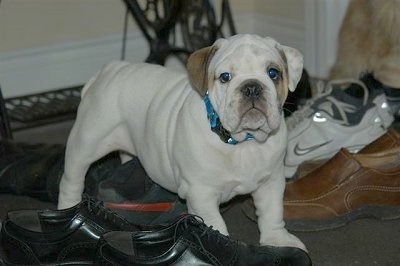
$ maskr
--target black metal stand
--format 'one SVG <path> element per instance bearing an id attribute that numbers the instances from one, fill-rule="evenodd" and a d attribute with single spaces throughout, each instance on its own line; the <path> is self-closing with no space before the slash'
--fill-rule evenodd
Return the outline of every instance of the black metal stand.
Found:
<path id="1" fill-rule="evenodd" d="M 211 45 L 218 37 L 224 37 L 223 31 L 228 30 L 230 36 L 236 33 L 228 0 L 223 0 L 221 6 L 221 19 L 217 19 L 214 8 L 209 0 L 147 0 L 141 5 L 137 0 L 122 0 L 126 5 L 128 13 L 132 14 L 149 45 L 150 49 L 146 62 L 164 65 L 169 56 L 176 56 L 184 63 L 190 53 L 200 48 Z M 19 130 L 62 121 L 75 118 L 80 99 L 80 93 L 83 86 L 78 86 L 36 94 L 19 97 L 9 98 L 0 104 L 6 110 L 1 110 L 0 127 L 5 129 L 0 134 L 11 137 L 11 131 Z M 123 47 L 123 57 L 125 52 L 127 21 L 125 20 Z M 177 44 L 178 32 L 180 30 L 182 41 L 180 45 Z M 8 119 L 3 118 L 8 112 Z"/>
<path id="2" fill-rule="evenodd" d="M 75 118 L 77 109 L 80 102 L 80 95 L 82 86 L 68 88 L 56 90 L 54 90 L 42 93 L 10 98 L 5 100 L 5 107 L 7 110 L 9 118 L 11 122 L 12 130 L 19 130 L 62 121 L 73 119 Z"/>
<path id="3" fill-rule="evenodd" d="M 210 45 L 219 37 L 224 37 L 223 30 L 226 22 L 228 23 L 227 27 L 230 36 L 236 33 L 228 0 L 222 0 L 221 11 L 221 18 L 218 23 L 213 5 L 207 0 L 194 0 L 190 1 L 184 0 L 148 0 L 142 7 L 137 0 L 123 0 L 143 34 L 149 45 L 150 52 L 145 62 L 154 63 L 164 65 L 167 58 L 172 55 L 178 57 L 181 61 L 185 62 L 189 54 L 198 49 Z M 183 43 L 177 44 L 178 30 L 180 30 Z"/>

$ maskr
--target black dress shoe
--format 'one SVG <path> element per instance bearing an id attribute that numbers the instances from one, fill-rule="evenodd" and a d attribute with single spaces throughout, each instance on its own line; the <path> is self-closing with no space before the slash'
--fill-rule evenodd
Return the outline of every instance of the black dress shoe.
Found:
<path id="1" fill-rule="evenodd" d="M 117 231 L 105 233 L 100 239 L 97 251 L 96 265 L 192 265 L 244 265 L 248 266 L 253 265 L 294 265 L 298 266 L 307 265 L 311 265 L 311 261 L 307 253 L 301 249 L 289 247 L 279 247 L 265 246 L 259 247 L 248 245 L 225 236 L 207 226 L 195 216 L 188 215 L 184 216 L 171 226 L 159 231 L 141 231 L 131 232 Z"/>
<path id="2" fill-rule="evenodd" d="M 138 229 L 123 218 L 111 212 L 103 207 L 102 202 L 86 197 L 80 204 L 68 209 L 60 210 L 33 210 L 15 211 L 9 212 L 7 217 L 2 226 L 1 233 L 1 245 L 5 254 L 5 259 L 6 264 L 17 265 L 93 265 L 93 259 L 96 253 L 96 247 L 99 237 L 106 232 L 113 230 L 130 230 L 134 231 Z"/>

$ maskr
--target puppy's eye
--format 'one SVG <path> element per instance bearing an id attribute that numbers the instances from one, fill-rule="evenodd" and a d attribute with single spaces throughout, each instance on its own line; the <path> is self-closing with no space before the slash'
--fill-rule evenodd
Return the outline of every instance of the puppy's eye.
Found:
<path id="1" fill-rule="evenodd" d="M 227 72 L 222 73 L 219 77 L 219 79 L 221 83 L 225 83 L 231 80 L 231 74 Z"/>
<path id="2" fill-rule="evenodd" d="M 275 68 L 272 67 L 268 69 L 267 72 L 269 77 L 273 80 L 277 79 L 278 78 L 280 73 L 279 70 L 278 70 Z"/>

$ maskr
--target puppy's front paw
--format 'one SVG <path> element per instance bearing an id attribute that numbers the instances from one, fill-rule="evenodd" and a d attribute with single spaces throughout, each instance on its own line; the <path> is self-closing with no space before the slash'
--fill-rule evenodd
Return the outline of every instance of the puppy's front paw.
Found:
<path id="1" fill-rule="evenodd" d="M 271 231 L 263 237 L 260 240 L 260 245 L 284 246 L 291 247 L 296 247 L 301 249 L 307 252 L 307 249 L 301 240 L 295 236 L 291 234 L 285 229 L 281 229 L 279 230 L 275 230 Z"/>

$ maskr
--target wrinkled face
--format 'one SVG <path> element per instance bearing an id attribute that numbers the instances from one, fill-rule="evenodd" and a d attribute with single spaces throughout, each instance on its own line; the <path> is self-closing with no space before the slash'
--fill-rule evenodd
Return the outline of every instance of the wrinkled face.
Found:
<path id="1" fill-rule="evenodd" d="M 253 35 L 239 35 L 226 39 L 219 39 L 213 46 L 214 51 L 209 57 L 207 63 L 207 71 L 204 83 L 208 91 L 210 100 L 215 110 L 219 115 L 221 123 L 225 129 L 229 131 L 234 139 L 241 141 L 246 138 L 247 133 L 252 134 L 257 141 L 261 142 L 265 141 L 270 133 L 279 128 L 282 118 L 282 107 L 288 92 L 288 88 L 294 88 L 301 76 L 302 66 L 302 56 L 294 49 L 281 45 L 271 38 L 263 38 Z M 295 68 L 288 67 L 292 58 Z"/>

